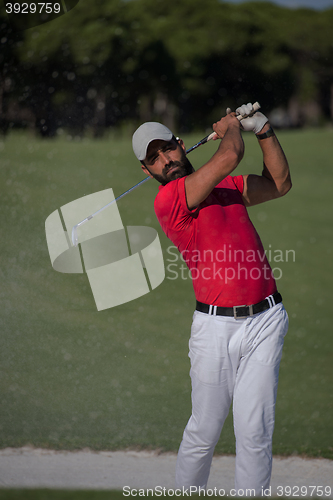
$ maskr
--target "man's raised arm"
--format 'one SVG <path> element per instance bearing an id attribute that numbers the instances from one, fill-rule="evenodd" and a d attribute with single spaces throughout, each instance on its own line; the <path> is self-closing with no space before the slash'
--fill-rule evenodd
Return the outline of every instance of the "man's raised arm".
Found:
<path id="1" fill-rule="evenodd" d="M 187 176 L 185 182 L 185 189 L 188 208 L 192 209 L 198 206 L 201 202 L 205 200 L 217 184 L 230 174 L 239 165 L 244 153 L 244 145 L 240 130 L 240 122 L 236 117 L 235 113 L 230 113 L 212 126 L 218 138 L 223 139 L 220 143 L 217 151 L 210 160 L 195 172 Z"/>
<path id="2" fill-rule="evenodd" d="M 255 132 L 262 150 L 264 166 L 261 176 L 252 174 L 248 175 L 244 175 L 244 181 L 243 198 L 246 206 L 250 206 L 262 203 L 283 196 L 290 190 L 292 185 L 291 180 L 288 162 L 278 140 L 273 131 L 266 117 L 261 113 L 255 113 L 253 117 L 242 120 L 242 127 L 247 131 L 251 131 Z M 251 103 L 237 109 L 238 114 L 246 114 L 250 112 Z"/>

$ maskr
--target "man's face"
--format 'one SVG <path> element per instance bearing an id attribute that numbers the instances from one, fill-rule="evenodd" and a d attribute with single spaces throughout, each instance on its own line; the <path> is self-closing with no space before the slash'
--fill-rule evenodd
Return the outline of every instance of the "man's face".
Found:
<path id="1" fill-rule="evenodd" d="M 149 175 L 154 178 L 163 185 L 165 185 L 171 181 L 188 175 L 194 171 L 193 167 L 187 158 L 185 152 L 185 147 L 183 141 L 177 142 L 174 138 L 171 141 L 155 140 L 149 144 L 146 157 L 142 169 Z"/>

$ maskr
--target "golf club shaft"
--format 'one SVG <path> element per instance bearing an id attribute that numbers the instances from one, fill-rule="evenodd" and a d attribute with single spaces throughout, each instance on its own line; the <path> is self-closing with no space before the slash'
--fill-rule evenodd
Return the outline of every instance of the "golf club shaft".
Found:
<path id="1" fill-rule="evenodd" d="M 94 213 L 83 220 L 72 228 L 72 242 L 74 246 L 77 246 L 78 241 L 77 238 L 77 228 L 94 217 L 99 213 L 111 205 L 116 202 L 129 193 L 151 178 L 152 177 L 148 176 L 147 177 L 126 191 L 106 205 Z M 203 139 L 193 147 L 186 151 L 186 155 L 187 154 L 194 149 L 205 143 L 209 140 L 213 138 L 214 134 L 213 133 Z"/>
<path id="2" fill-rule="evenodd" d="M 90 220 L 94 217 L 99 213 L 113 204 L 151 178 L 151 177 L 147 176 L 147 177 L 126 191 L 106 205 L 74 226 L 73 225 L 72 232 L 72 244 L 76 247 L 78 243 L 77 230 L 80 226 Z M 216 134 L 212 132 L 186 151 L 186 155 L 195 149 L 213 139 Z M 243 116 L 239 115 L 237 117 L 239 121 L 253 115 L 260 108 L 260 104 L 256 101 L 253 105 L 253 111 L 249 115 Z"/>

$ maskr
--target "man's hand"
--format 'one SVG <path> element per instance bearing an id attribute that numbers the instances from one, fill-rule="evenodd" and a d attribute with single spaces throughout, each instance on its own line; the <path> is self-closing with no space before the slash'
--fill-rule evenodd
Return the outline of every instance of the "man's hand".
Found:
<path id="1" fill-rule="evenodd" d="M 228 114 L 224 117 L 221 118 L 218 122 L 214 123 L 212 127 L 216 135 L 213 139 L 215 140 L 219 139 L 223 139 L 229 127 L 235 127 L 240 128 L 240 123 L 238 119 L 236 117 L 236 113 L 233 112 Z"/>
<path id="2" fill-rule="evenodd" d="M 248 131 L 252 131 L 256 134 L 260 133 L 260 132 L 268 121 L 268 119 L 265 115 L 260 112 L 256 112 L 252 117 L 246 118 L 241 121 L 241 126 L 243 130 Z M 249 114 L 253 111 L 253 107 L 251 103 L 248 103 L 236 109 L 236 114 L 244 116 Z"/>

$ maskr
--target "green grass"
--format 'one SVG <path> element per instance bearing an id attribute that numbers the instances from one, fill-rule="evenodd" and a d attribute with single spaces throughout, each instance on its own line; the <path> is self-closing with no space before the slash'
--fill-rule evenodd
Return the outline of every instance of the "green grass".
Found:
<path id="1" fill-rule="evenodd" d="M 42 141 L 22 134 L 13 134 L 0 142 L 1 228 L 1 312 L 0 447 L 29 445 L 59 449 L 75 449 L 87 447 L 94 449 L 146 448 L 176 451 L 191 409 L 188 349 L 188 341 L 195 300 L 190 280 L 171 280 L 168 271 L 165 281 L 151 293 L 122 306 L 97 312 L 86 275 L 62 274 L 52 270 L 45 239 L 44 222 L 49 214 L 64 204 L 88 194 L 111 187 L 117 196 L 144 177 L 134 157 L 129 140 L 68 141 L 64 139 Z M 332 276 L 333 228 L 332 222 L 333 130 L 309 130 L 297 132 L 280 132 L 279 137 L 288 157 L 292 172 L 293 188 L 285 198 L 252 208 L 249 213 L 267 249 L 276 250 L 295 250 L 295 261 L 271 263 L 283 271 L 278 283 L 290 320 L 281 367 L 274 441 L 274 454 L 301 454 L 333 458 L 332 328 L 333 316 Z M 147 225 L 158 229 L 167 262 L 169 242 L 160 229 L 153 210 L 153 201 L 157 191 L 157 183 L 150 181 L 120 201 L 118 205 L 124 225 Z M 254 136 L 246 136 L 246 154 L 239 168 L 240 173 L 260 173 L 262 163 L 260 149 Z M 235 453 L 232 419 L 229 415 L 216 449 L 216 453 Z M 190 155 L 195 168 L 205 162 L 216 148 L 216 143 L 203 146 Z M 188 146 L 195 144 L 200 136 L 184 137 Z"/>

